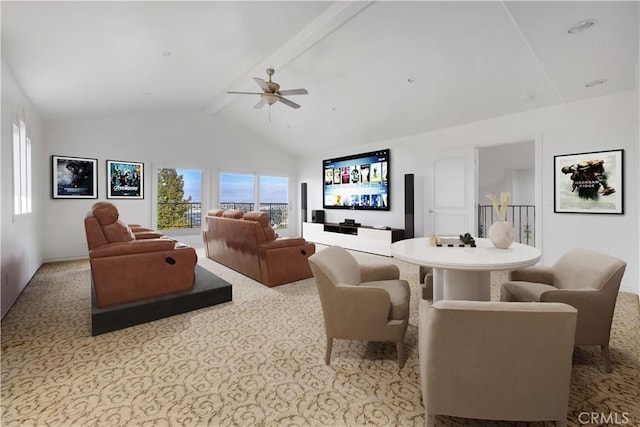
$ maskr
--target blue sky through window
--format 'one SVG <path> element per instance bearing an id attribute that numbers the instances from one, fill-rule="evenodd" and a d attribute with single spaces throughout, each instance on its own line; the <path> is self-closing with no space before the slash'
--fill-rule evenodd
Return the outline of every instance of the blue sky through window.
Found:
<path id="1" fill-rule="evenodd" d="M 254 175 L 248 174 L 220 173 L 220 202 L 254 203 Z M 260 203 L 288 203 L 288 177 L 260 176 Z"/>
<path id="2" fill-rule="evenodd" d="M 260 176 L 260 203 L 288 203 L 288 178 L 286 177 Z"/>
<path id="3" fill-rule="evenodd" d="M 221 202 L 254 203 L 254 175 L 248 174 L 226 173 L 220 173 L 221 187 L 221 194 L 220 198 Z M 288 177 L 260 176 L 260 203 L 288 203 Z M 191 197 L 193 202 L 202 202 L 201 192 L 202 184 L 202 171 L 198 170 L 182 169 L 176 169 L 177 173 L 183 176 L 184 184 L 185 198 Z"/>
<path id="4" fill-rule="evenodd" d="M 191 195 L 192 202 L 199 203 L 202 201 L 201 193 L 202 183 L 202 172 L 198 170 L 176 169 L 177 174 L 183 176 L 184 182 L 184 186 L 185 200 Z"/>
<path id="5" fill-rule="evenodd" d="M 220 173 L 220 201 L 223 203 L 231 202 L 240 203 L 254 203 L 254 175 L 227 173 Z"/>

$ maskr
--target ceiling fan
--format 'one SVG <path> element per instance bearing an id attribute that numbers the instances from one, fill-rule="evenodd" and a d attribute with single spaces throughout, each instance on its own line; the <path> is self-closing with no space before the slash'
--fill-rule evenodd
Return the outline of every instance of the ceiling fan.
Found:
<path id="1" fill-rule="evenodd" d="M 256 82 L 264 92 L 244 92 L 228 91 L 229 94 L 241 94 L 260 95 L 260 99 L 253 109 L 258 109 L 267 104 L 270 106 L 279 101 L 288 106 L 298 110 L 301 106 L 282 96 L 297 95 L 303 95 L 308 94 L 308 90 L 304 89 L 280 90 L 280 85 L 272 81 L 271 77 L 275 72 L 273 68 L 269 68 L 265 71 L 269 77 L 268 82 L 255 76 L 254 79 Z"/>

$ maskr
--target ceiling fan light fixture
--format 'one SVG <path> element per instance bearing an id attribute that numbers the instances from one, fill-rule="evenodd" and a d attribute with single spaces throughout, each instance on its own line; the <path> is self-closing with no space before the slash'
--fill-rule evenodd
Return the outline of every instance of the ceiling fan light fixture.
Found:
<path id="1" fill-rule="evenodd" d="M 271 93 L 263 93 L 262 95 L 261 93 L 261 97 L 268 105 L 272 105 L 275 103 L 279 100 L 279 96 L 277 94 Z"/>
<path id="2" fill-rule="evenodd" d="M 586 30 L 589 29 L 595 25 L 597 21 L 594 19 L 586 19 L 572 25 L 568 30 L 569 35 L 570 34 L 575 34 Z"/>

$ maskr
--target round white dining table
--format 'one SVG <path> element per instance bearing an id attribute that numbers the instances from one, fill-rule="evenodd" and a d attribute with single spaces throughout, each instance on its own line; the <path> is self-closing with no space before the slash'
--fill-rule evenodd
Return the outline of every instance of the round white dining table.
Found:
<path id="1" fill-rule="evenodd" d="M 490 272 L 495 271 L 516 269 L 536 264 L 540 260 L 541 254 L 539 250 L 531 246 L 518 243 L 514 243 L 507 249 L 500 249 L 493 246 L 489 239 L 480 238 L 476 239 L 476 247 L 444 247 L 432 246 L 429 237 L 401 240 L 391 245 L 391 256 L 413 264 L 433 267 L 433 285 L 434 301 L 443 300 L 467 300 L 490 301 Z"/>

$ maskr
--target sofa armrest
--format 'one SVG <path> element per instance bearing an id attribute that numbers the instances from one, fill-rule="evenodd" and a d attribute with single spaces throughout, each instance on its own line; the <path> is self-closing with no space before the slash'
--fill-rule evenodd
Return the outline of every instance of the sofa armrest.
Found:
<path id="1" fill-rule="evenodd" d="M 315 245 L 300 239 L 286 238 L 260 244 L 258 253 L 261 278 L 259 280 L 265 285 L 270 287 L 311 277 L 312 273 L 307 259 L 315 253 Z"/>
<path id="2" fill-rule="evenodd" d="M 300 246 L 306 244 L 305 238 L 289 237 L 281 237 L 271 241 L 267 241 L 259 244 L 259 248 L 262 250 L 265 250 L 281 248 L 296 246 Z"/>
<path id="3" fill-rule="evenodd" d="M 334 309 L 342 315 L 341 321 L 347 324 L 352 328 L 358 328 L 371 329 L 373 325 L 382 325 L 387 323 L 391 304 L 389 293 L 385 289 L 370 287 L 363 287 L 344 284 L 337 284 L 335 290 L 335 297 L 333 301 Z"/>
<path id="4" fill-rule="evenodd" d="M 130 223 L 126 225 L 133 230 L 131 231 L 153 231 L 152 229 L 145 227 L 142 226 L 142 225 L 134 223 Z"/>
<path id="5" fill-rule="evenodd" d="M 572 295 L 593 295 L 601 293 L 598 289 L 590 288 L 561 289 L 558 288 L 553 290 L 547 291 L 543 293 L 543 297 L 545 294 L 547 297 L 552 295 L 555 297 L 563 298 L 564 296 L 569 297 Z"/>
<path id="6" fill-rule="evenodd" d="M 147 230 L 137 231 L 134 229 L 132 229 L 133 232 L 136 239 L 136 240 L 151 239 L 163 238 L 165 235 L 159 232 L 151 230 Z"/>
<path id="7" fill-rule="evenodd" d="M 126 242 L 120 242 L 108 244 L 94 249 L 89 252 L 90 258 L 98 258 L 115 256 L 128 255 L 152 252 L 172 250 L 175 248 L 175 242 L 168 239 L 146 239 L 142 240 L 137 240 Z"/>
<path id="8" fill-rule="evenodd" d="M 601 345 L 609 342 L 611 327 L 615 306 L 615 301 L 611 301 L 609 296 L 597 290 L 591 289 L 575 289 L 571 290 L 565 290 L 549 291 L 542 294 L 540 300 L 546 303 L 554 302 L 567 304 L 578 310 L 578 319 L 575 338 L 575 345 Z"/>
<path id="9" fill-rule="evenodd" d="M 587 288 L 582 289 L 562 290 L 555 290 L 543 292 L 540 298 L 540 302 L 554 302 L 567 304 L 574 307 L 580 312 L 594 314 L 594 311 L 609 306 L 606 302 L 607 298 L 603 293 L 593 289 Z"/>
<path id="10" fill-rule="evenodd" d="M 549 285 L 553 285 L 553 271 L 551 267 L 543 266 L 530 266 L 532 267 L 521 268 L 523 269 L 514 270 L 509 273 L 509 281 L 522 281 L 546 284 Z"/>
<path id="11" fill-rule="evenodd" d="M 400 275 L 399 268 L 394 264 L 381 265 L 377 264 L 364 264 L 360 266 L 361 278 L 361 282 L 367 282 L 385 280 L 398 280 Z"/>

